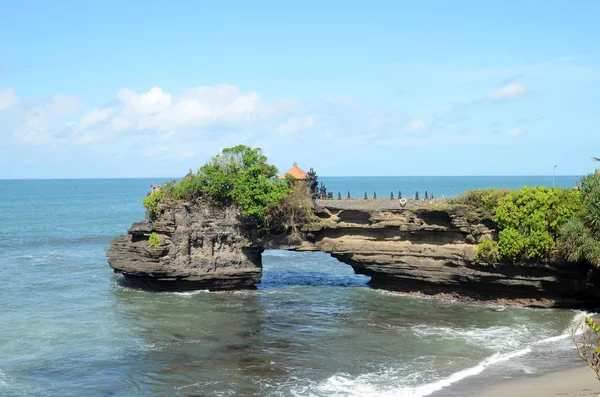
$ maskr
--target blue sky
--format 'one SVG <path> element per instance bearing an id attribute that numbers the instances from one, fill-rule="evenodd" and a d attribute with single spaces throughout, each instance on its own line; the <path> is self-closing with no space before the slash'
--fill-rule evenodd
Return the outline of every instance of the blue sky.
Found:
<path id="1" fill-rule="evenodd" d="M 296 160 L 302 168 L 314 167 L 319 175 L 550 175 L 555 164 L 559 175 L 581 175 L 596 168 L 590 156 L 600 156 L 600 130 L 596 117 L 600 95 L 599 1 L 533 1 L 308 1 L 296 2 L 266 1 L 23 1 L 3 2 L 0 19 L 0 178 L 131 177 L 178 176 L 198 167 L 223 148 L 242 143 L 260 147 L 283 172 Z"/>

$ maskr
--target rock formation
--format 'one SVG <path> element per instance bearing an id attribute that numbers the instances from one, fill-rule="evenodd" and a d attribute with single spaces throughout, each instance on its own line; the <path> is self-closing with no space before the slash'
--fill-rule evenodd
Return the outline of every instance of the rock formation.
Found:
<path id="1" fill-rule="evenodd" d="M 264 248 L 250 246 L 245 238 L 246 230 L 252 230 L 252 225 L 243 225 L 235 207 L 219 207 L 200 205 L 177 204 L 173 206 L 164 206 L 161 216 L 151 222 L 147 219 L 143 222 L 133 224 L 127 235 L 114 238 L 107 254 L 110 266 L 117 272 L 125 275 L 131 284 L 161 290 L 184 290 L 195 289 L 228 290 L 250 288 L 260 282 L 262 273 L 261 254 Z M 156 233 L 161 243 L 159 248 L 153 248 L 147 243 L 151 233 Z"/>
<path id="2" fill-rule="evenodd" d="M 584 306 L 592 303 L 599 297 L 586 278 L 586 270 L 574 264 L 565 263 L 528 265 L 481 265 L 474 262 L 476 246 L 482 239 L 495 237 L 495 225 L 489 220 L 474 221 L 450 207 L 401 207 L 396 201 L 380 200 L 376 202 L 360 200 L 342 201 L 317 200 L 312 213 L 319 219 L 302 227 L 304 240 L 291 243 L 284 237 L 260 236 L 252 222 L 243 221 L 235 207 L 217 207 L 199 204 L 179 204 L 167 207 L 158 219 L 134 224 L 126 235 L 114 239 L 107 254 L 111 268 L 125 276 L 133 284 L 158 289 L 176 290 L 189 289 L 225 290 L 251 288 L 260 281 L 262 273 L 261 256 L 264 249 L 281 249 L 301 251 L 322 251 L 353 267 L 354 272 L 371 276 L 371 286 L 397 291 L 447 295 L 455 298 L 487 300 L 536 306 Z M 154 231 L 162 242 L 160 248 L 150 248 L 148 238 Z"/>

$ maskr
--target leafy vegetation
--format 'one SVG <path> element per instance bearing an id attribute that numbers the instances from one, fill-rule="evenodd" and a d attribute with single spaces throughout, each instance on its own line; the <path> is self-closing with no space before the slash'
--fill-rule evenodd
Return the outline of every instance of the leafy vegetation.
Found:
<path id="1" fill-rule="evenodd" d="M 469 191 L 451 200 L 451 204 L 465 206 L 470 210 L 466 213 L 472 217 L 476 214 L 480 219 L 486 217 L 493 220 L 498 226 L 498 242 L 484 241 L 479 244 L 476 254 L 476 261 L 480 263 L 515 262 L 519 261 L 528 262 L 550 258 L 555 254 L 556 240 L 560 233 L 560 228 L 571 218 L 577 216 L 583 212 L 582 194 L 579 190 L 539 187 L 524 187 L 523 189 L 512 191 L 505 189 L 486 189 Z"/>
<path id="2" fill-rule="evenodd" d="M 228 205 L 233 203 L 240 206 L 244 215 L 255 217 L 262 217 L 268 207 L 281 200 L 292 192 L 292 187 L 288 180 L 276 180 L 277 171 L 276 167 L 267 163 L 267 159 L 258 148 L 252 148 L 242 145 L 236 147 L 224 149 L 221 154 L 214 157 L 199 169 L 196 174 L 190 174 L 180 181 L 167 183 L 159 190 L 144 199 L 143 204 L 150 211 L 151 215 L 158 215 L 158 206 L 159 202 L 178 200 L 192 201 L 200 199 L 219 205 Z"/>
<path id="3" fill-rule="evenodd" d="M 581 189 L 583 210 L 561 226 L 557 243 L 559 250 L 565 259 L 574 262 L 588 263 L 596 267 L 600 267 L 600 174 L 596 173 L 585 176 L 582 180 L 582 185 Z"/>
<path id="4" fill-rule="evenodd" d="M 490 240 L 484 240 L 478 245 L 477 250 L 475 255 L 475 259 L 477 263 L 497 263 L 501 261 L 501 256 L 500 254 L 498 242 Z"/>
<path id="5" fill-rule="evenodd" d="M 511 262 L 518 261 L 532 261 L 549 257 L 555 247 L 555 240 L 559 234 L 559 229 L 568 219 L 581 213 L 582 209 L 581 193 L 577 190 L 540 187 L 526 187 L 522 189 L 510 192 L 499 200 L 493 220 L 498 225 L 499 233 L 499 249 L 503 259 Z"/>
<path id="6" fill-rule="evenodd" d="M 148 240 L 148 245 L 153 248 L 160 248 L 160 241 L 158 235 L 154 232 L 152 232 Z"/>
<path id="7" fill-rule="evenodd" d="M 155 218 L 159 215 L 159 204 L 165 197 L 165 190 L 160 189 L 155 191 L 146 197 L 142 202 L 142 203 L 149 212 L 150 219 Z"/>
<path id="8" fill-rule="evenodd" d="M 528 235 L 538 231 L 546 231 L 552 236 L 557 236 L 559 227 L 571 217 L 580 213 L 582 209 L 581 192 L 577 190 L 569 189 L 550 188 L 539 186 L 541 187 L 527 187 L 511 192 L 499 200 L 496 215 L 492 218 L 502 230 L 509 228 L 517 229 L 521 234 Z"/>
<path id="9" fill-rule="evenodd" d="M 238 205 L 242 214 L 255 220 L 261 229 L 276 228 L 294 236 L 299 236 L 299 228 L 311 215 L 309 189 L 303 181 L 298 181 L 291 177 L 281 180 L 276 178 L 278 172 L 276 167 L 267 163 L 267 159 L 260 149 L 240 145 L 235 147 L 226 149 L 206 163 L 194 174 L 189 174 L 179 182 L 168 182 L 160 189 L 144 199 L 143 204 L 149 211 L 151 219 L 160 215 L 161 203 L 170 203 L 178 201 L 194 202 L 198 200 L 221 206 L 228 205 Z"/>
<path id="10" fill-rule="evenodd" d="M 507 189 L 503 189 L 490 188 L 486 189 L 477 189 L 468 191 L 460 194 L 455 198 L 449 199 L 447 203 L 454 205 L 463 205 L 469 208 L 473 213 L 471 218 L 491 218 L 495 213 L 499 200 L 511 191 Z"/>
<path id="11" fill-rule="evenodd" d="M 571 337 L 575 345 L 580 356 L 589 366 L 595 373 L 598 379 L 600 379 L 600 325 L 593 319 L 586 316 L 583 322 L 572 327 L 571 330 Z"/>
<path id="12" fill-rule="evenodd" d="M 596 172 L 583 177 L 580 189 L 564 189 L 541 187 L 526 187 L 515 191 L 492 189 L 475 190 L 464 193 L 449 201 L 450 205 L 460 208 L 467 208 L 466 214 L 471 220 L 486 217 L 497 223 L 498 241 L 483 241 L 478 246 L 475 258 L 478 263 L 517 262 L 532 262 L 542 259 L 557 259 L 561 257 L 570 262 L 588 263 L 600 269 L 600 173 Z"/>
<path id="13" fill-rule="evenodd" d="M 264 228 L 269 230 L 273 233 L 283 233 L 287 235 L 290 241 L 296 242 L 301 240 L 301 234 L 300 230 L 302 225 L 306 225 L 315 220 L 311 207 L 311 202 L 310 197 L 307 193 L 308 186 L 304 183 L 296 183 L 291 193 L 276 203 L 271 205 L 266 209 L 264 219 Z"/>

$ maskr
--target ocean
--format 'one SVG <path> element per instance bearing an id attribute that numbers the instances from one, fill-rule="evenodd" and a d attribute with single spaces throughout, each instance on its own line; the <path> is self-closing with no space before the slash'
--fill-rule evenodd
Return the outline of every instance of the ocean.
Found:
<path id="1" fill-rule="evenodd" d="M 370 289 L 367 276 L 355 275 L 350 267 L 322 253 L 265 252 L 263 280 L 256 291 L 229 293 L 190 292 L 182 293 L 157 293 L 127 288 L 108 266 L 105 255 L 112 238 L 125 233 L 132 222 L 144 219 L 142 201 L 151 183 L 165 182 L 158 179 L 52 180 L 2 180 L 0 188 L 0 396 L 454 396 L 487 383 L 492 378 L 515 377 L 583 364 L 574 351 L 568 332 L 571 322 L 583 318 L 584 313 L 575 310 L 517 308 L 413 297 Z M 406 198 L 426 190 L 438 197 L 449 197 L 471 188 L 500 187 L 519 188 L 525 185 L 552 185 L 552 177 L 320 177 L 330 191 L 361 197 L 366 193 L 386 197 L 400 189 Z M 579 178 L 558 176 L 555 186 L 572 187 Z"/>

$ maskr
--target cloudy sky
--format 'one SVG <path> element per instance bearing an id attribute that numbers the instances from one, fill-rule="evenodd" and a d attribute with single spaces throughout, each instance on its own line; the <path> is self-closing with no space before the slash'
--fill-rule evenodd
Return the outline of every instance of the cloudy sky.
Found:
<path id="1" fill-rule="evenodd" d="M 600 156 L 600 123 L 597 119 L 600 100 L 600 1 L 519 0 L 355 1 L 120 1 L 23 1 L 2 2 L 0 14 L 0 178 L 131 177 L 176 177 L 198 167 L 223 148 L 242 143 L 260 147 L 282 171 L 297 161 L 302 168 L 314 167 L 320 175 L 550 175 L 555 164 L 558 174 L 579 175 L 595 169 L 591 156 Z"/>

